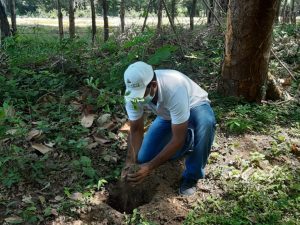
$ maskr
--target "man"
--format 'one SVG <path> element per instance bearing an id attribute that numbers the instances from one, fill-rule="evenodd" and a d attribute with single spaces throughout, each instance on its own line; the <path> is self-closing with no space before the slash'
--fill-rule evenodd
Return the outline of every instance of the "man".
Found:
<path id="1" fill-rule="evenodd" d="M 130 65 L 124 73 L 124 79 L 126 87 L 125 99 L 126 101 L 126 109 L 130 122 L 130 129 L 128 145 L 128 156 L 126 162 L 127 165 L 136 163 L 140 164 L 138 172 L 127 174 L 126 177 L 127 181 L 135 184 L 139 183 L 155 169 L 167 161 L 181 156 L 186 155 L 185 168 L 182 176 L 179 193 L 187 196 L 195 193 L 198 179 L 205 178 L 204 170 L 214 137 L 215 129 L 215 119 L 213 111 L 210 106 L 207 92 L 206 92 L 193 81 L 183 74 L 175 70 L 153 70 L 151 66 L 143 62 L 137 62 Z M 144 137 L 144 124 L 143 117 L 144 107 L 151 109 L 157 116 Z"/>

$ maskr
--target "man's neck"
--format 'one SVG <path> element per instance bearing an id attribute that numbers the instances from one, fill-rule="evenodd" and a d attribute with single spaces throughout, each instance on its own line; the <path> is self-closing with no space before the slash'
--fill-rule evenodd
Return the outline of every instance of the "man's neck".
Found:
<path id="1" fill-rule="evenodd" d="M 157 105 L 158 97 L 158 88 L 159 88 L 158 86 L 154 97 L 152 101 L 151 102 L 155 105 Z"/>

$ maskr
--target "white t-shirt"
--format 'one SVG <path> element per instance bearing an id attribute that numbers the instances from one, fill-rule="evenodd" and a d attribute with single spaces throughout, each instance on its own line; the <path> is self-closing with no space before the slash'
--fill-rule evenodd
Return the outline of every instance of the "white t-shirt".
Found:
<path id="1" fill-rule="evenodd" d="M 139 119 L 143 115 L 144 111 L 144 107 L 146 107 L 153 111 L 156 115 L 160 116 L 166 120 L 171 120 L 172 124 L 180 124 L 185 122 L 189 119 L 190 113 L 190 109 L 197 106 L 209 101 L 208 97 L 208 93 L 205 91 L 193 81 L 181 72 L 174 70 L 168 70 L 166 69 L 162 70 L 155 70 L 158 86 L 158 98 L 156 106 L 153 103 L 147 104 L 138 103 L 136 108 L 134 108 L 130 100 L 126 102 L 126 109 L 129 119 L 133 121 Z"/>

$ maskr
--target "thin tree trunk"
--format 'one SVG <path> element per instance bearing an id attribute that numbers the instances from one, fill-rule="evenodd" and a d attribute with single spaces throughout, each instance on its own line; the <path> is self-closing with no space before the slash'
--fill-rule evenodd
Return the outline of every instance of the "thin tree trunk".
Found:
<path id="1" fill-rule="evenodd" d="M 221 27 L 221 22 L 220 21 L 213 11 L 209 6 L 206 1 L 207 0 L 203 0 L 204 3 L 207 8 L 214 18 L 218 23 Z"/>
<path id="2" fill-rule="evenodd" d="M 271 45 L 273 25 L 275 21 L 276 11 L 279 0 L 241 0 L 237 1 L 231 0 L 229 4 L 229 9 L 227 19 L 227 28 L 225 46 L 225 54 L 222 69 L 222 76 L 219 82 L 218 90 L 226 96 L 235 96 L 242 97 L 251 102 L 255 101 L 259 102 L 263 99 L 267 76 Z"/>
<path id="3" fill-rule="evenodd" d="M 75 38 L 75 5 L 74 0 L 69 0 L 69 34 L 71 39 Z"/>
<path id="4" fill-rule="evenodd" d="M 57 0 L 57 9 L 58 17 L 59 31 L 59 35 L 60 39 L 63 39 L 64 37 L 63 22 L 63 17 L 61 4 L 61 0 Z"/>
<path id="5" fill-rule="evenodd" d="M 147 20 L 151 5 L 153 0 L 149 0 L 148 6 L 147 9 L 145 16 L 144 22 L 142 27 L 142 31 L 143 33 L 146 26 Z"/>
<path id="6" fill-rule="evenodd" d="M 15 35 L 17 31 L 16 17 L 16 13 L 15 0 L 10 0 L 10 6 L 11 18 L 12 34 Z"/>
<path id="7" fill-rule="evenodd" d="M 216 5 L 219 7 L 215 7 L 218 12 L 218 16 L 222 17 L 222 13 L 226 13 L 225 9 L 223 7 L 220 3 L 219 0 L 214 0 Z"/>
<path id="8" fill-rule="evenodd" d="M 104 27 L 104 41 L 107 41 L 109 38 L 109 30 L 108 15 L 108 4 L 107 0 L 102 0 L 103 13 Z"/>
<path id="9" fill-rule="evenodd" d="M 277 7 L 276 12 L 275 23 L 278 24 L 279 23 L 280 9 L 282 0 L 279 0 L 279 3 Z"/>
<path id="10" fill-rule="evenodd" d="M 286 11 L 287 0 L 285 0 L 282 8 L 281 15 L 281 21 L 284 22 L 285 18 L 285 12 L 286 14 L 285 10 Z"/>
<path id="11" fill-rule="evenodd" d="M 225 12 L 227 12 L 228 8 L 228 1 L 230 0 L 220 0 L 220 5 Z M 215 0 L 217 1 L 219 0 Z"/>
<path id="12" fill-rule="evenodd" d="M 0 18 L 1 34 L 1 39 L 5 39 L 3 38 L 10 36 L 11 32 L 10 34 L 10 26 L 8 21 L 5 7 L 4 3 L 0 0 Z"/>
<path id="13" fill-rule="evenodd" d="M 209 0 L 209 10 L 208 14 L 207 23 L 210 24 L 213 22 L 213 14 L 212 16 L 214 9 L 214 1 L 213 0 Z"/>
<path id="14" fill-rule="evenodd" d="M 291 0 L 291 6 L 290 17 L 290 21 L 292 24 L 296 24 L 296 19 L 295 4 L 295 0 Z"/>
<path id="15" fill-rule="evenodd" d="M 120 12 L 121 28 L 121 32 L 124 33 L 125 29 L 125 0 L 121 0 L 120 5 Z"/>
<path id="16" fill-rule="evenodd" d="M 190 17 L 190 30 L 194 30 L 194 20 L 196 8 L 197 0 L 192 0 L 191 6 Z"/>
<path id="17" fill-rule="evenodd" d="M 94 43 L 96 34 L 96 16 L 95 5 L 94 0 L 90 0 L 91 8 L 92 25 L 92 43 Z"/>
<path id="18" fill-rule="evenodd" d="M 171 18 L 173 25 L 175 21 L 176 12 L 177 12 L 176 8 L 177 0 L 172 0 L 171 3 Z"/>
<path id="19" fill-rule="evenodd" d="M 158 7 L 157 11 L 157 15 L 158 19 L 157 28 L 158 32 L 161 31 L 162 27 L 162 7 L 163 9 L 162 4 L 163 6 L 162 1 L 163 0 L 158 0 L 158 4 L 157 8 Z"/>

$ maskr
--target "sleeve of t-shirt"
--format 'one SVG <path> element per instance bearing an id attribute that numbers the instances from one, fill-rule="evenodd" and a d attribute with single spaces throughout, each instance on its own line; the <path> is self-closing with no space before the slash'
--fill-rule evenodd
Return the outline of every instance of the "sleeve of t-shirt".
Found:
<path id="1" fill-rule="evenodd" d="M 129 120 L 133 121 L 137 120 L 141 118 L 144 112 L 144 109 L 141 103 L 139 103 L 135 104 L 135 107 L 131 101 L 126 101 L 125 106 Z"/>
<path id="2" fill-rule="evenodd" d="M 174 92 L 170 99 L 168 103 L 168 107 L 170 111 L 171 120 L 172 124 L 180 124 L 185 122 L 189 119 L 190 115 L 189 99 L 188 92 L 185 87 L 180 87 Z"/>

